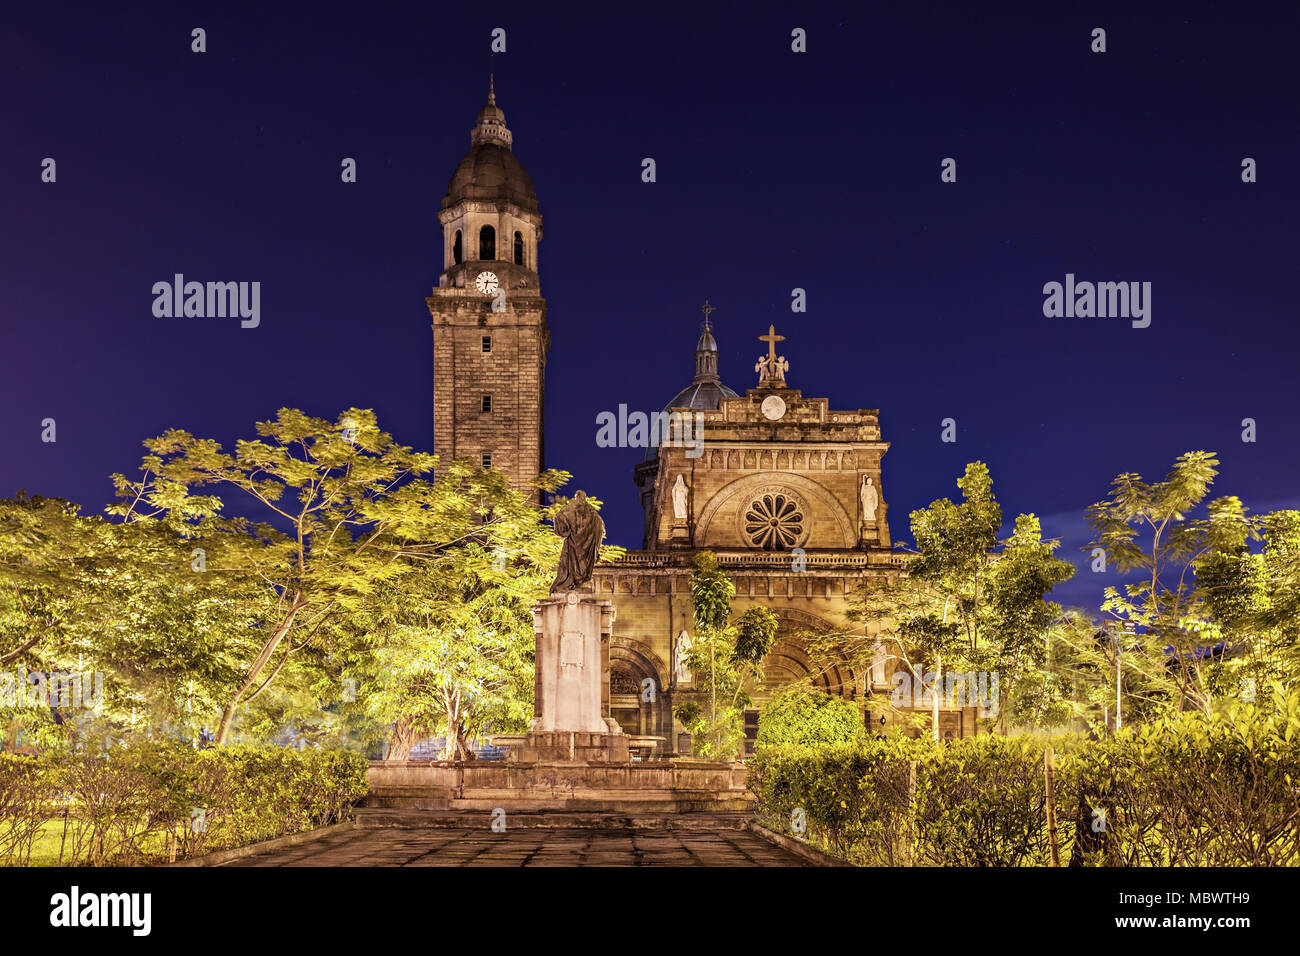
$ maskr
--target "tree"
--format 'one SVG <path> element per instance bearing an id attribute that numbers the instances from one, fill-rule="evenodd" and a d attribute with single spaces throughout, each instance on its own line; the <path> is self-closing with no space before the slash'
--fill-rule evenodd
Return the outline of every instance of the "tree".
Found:
<path id="1" fill-rule="evenodd" d="M 383 584 L 394 584 L 422 562 L 435 566 L 455 564 L 462 546 L 495 522 L 521 520 L 516 513 L 500 514 L 479 503 L 496 481 L 464 460 L 442 465 L 438 478 L 428 478 L 440 464 L 436 456 L 413 452 L 380 430 L 372 411 L 352 408 L 334 422 L 282 408 L 274 420 L 257 423 L 258 441 L 239 441 L 232 456 L 216 442 L 173 429 L 147 442 L 139 480 L 113 476 L 121 501 L 109 510 L 127 522 L 165 518 L 188 524 L 194 542 L 207 549 L 210 570 L 259 580 L 271 609 L 257 629 L 256 651 L 241 662 L 242 676 L 225 700 L 215 740 L 225 743 L 238 710 L 264 692 L 295 657 L 314 648 L 343 615 L 357 611 Z M 194 494 L 202 488 L 237 493 L 264 521 L 221 517 L 226 501 L 218 495 Z"/>
<path id="2" fill-rule="evenodd" d="M 686 662 L 696 675 L 703 701 L 694 700 L 677 704 L 674 712 L 692 735 L 696 755 L 729 759 L 739 752 L 743 734 L 743 710 L 752 701 L 751 691 L 762 678 L 762 662 L 775 638 L 778 622 L 774 612 L 764 607 L 750 607 L 733 622 L 731 602 L 736 590 L 711 551 L 696 554 L 690 582 L 697 633 Z"/>
<path id="3" fill-rule="evenodd" d="M 98 519 L 81 517 L 79 505 L 60 499 L 20 494 L 16 498 L 0 500 L 0 587 L 0 666 L 9 666 L 26 658 L 35 663 L 74 629 L 77 618 L 99 602 L 92 586 L 106 559 L 114 553 L 112 529 Z"/>
<path id="4" fill-rule="evenodd" d="M 1103 734 L 1112 724 L 1116 701 L 1116 674 L 1122 663 L 1125 723 L 1146 722 L 1168 711 L 1177 696 L 1177 684 L 1171 675 L 1164 649 L 1142 635 L 1100 625 L 1093 614 L 1080 609 L 1067 609 L 1045 628 L 1042 665 L 1023 670 L 1021 679 L 1008 690 L 1008 710 L 1017 717 L 1017 723 L 1024 728 L 1047 729 L 1082 725 L 1095 734 Z"/>
<path id="5" fill-rule="evenodd" d="M 998 712 L 1004 727 L 1009 725 L 1014 708 L 1003 706 L 1003 701 L 1011 700 L 1021 682 L 1034 681 L 1034 675 L 1042 671 L 1050 644 L 1044 640 L 1052 624 L 1062 617 L 1062 608 L 1058 603 L 1046 600 L 1046 595 L 1074 574 L 1074 565 L 1053 556 L 1059 542 L 1043 540 L 1039 520 L 1034 514 L 1022 514 L 1017 517 L 1012 535 L 1005 540 L 995 562 L 988 591 L 986 637 L 990 651 L 985 668 L 991 667 L 1000 672 L 999 689 L 1001 697 Z"/>
<path id="6" fill-rule="evenodd" d="M 993 495 L 991 477 L 986 464 L 975 462 L 967 465 L 964 476 L 956 482 L 964 495 L 959 505 L 946 498 L 937 500 L 910 515 L 917 557 L 907 568 L 907 578 L 927 586 L 944 600 L 943 612 L 914 621 L 918 635 L 937 650 L 958 651 L 962 647 L 972 655 L 978 650 L 983 609 L 1001 520 L 1001 508 Z"/>
<path id="7" fill-rule="evenodd" d="M 201 718 L 215 693 L 232 679 L 230 642 L 243 640 L 249 622 L 244 609 L 231 600 L 230 589 L 194 572 L 190 547 L 177 528 L 164 521 L 115 524 L 98 516 L 83 516 L 78 506 L 63 500 L 22 496 L 0 502 L 0 666 L 43 674 L 49 688 L 62 684 L 46 712 L 19 705 L 14 716 L 30 730 L 86 726 L 114 735 L 183 721 L 197 710 Z M 66 680 L 76 674 L 82 700 L 69 703 Z M 96 712 L 87 724 L 92 689 Z"/>
<path id="8" fill-rule="evenodd" d="M 861 673 L 876 661 L 878 644 L 890 644 L 888 656 L 903 665 L 917 686 L 924 678 L 926 666 L 954 671 L 997 672 L 1000 698 L 997 709 L 1004 727 L 1011 721 L 1004 703 L 1020 681 L 1042 664 L 1044 631 L 1062 613 L 1059 605 L 1046 600 L 1047 593 L 1074 573 L 1073 565 L 1053 556 L 1059 542 L 1043 539 L 1039 520 L 1034 514 L 1019 514 L 1009 537 L 999 542 L 1002 510 L 994 495 L 990 472 L 984 463 L 972 462 L 957 483 L 963 500 L 939 499 L 910 515 L 916 555 L 899 580 L 882 586 L 877 580 L 864 580 L 851 598 L 850 619 L 859 625 L 884 624 L 887 631 L 879 637 L 840 631 L 815 636 L 811 645 L 819 659 L 844 661 Z"/>
<path id="9" fill-rule="evenodd" d="M 1250 521 L 1241 520 L 1237 508 L 1221 507 L 1213 510 L 1211 521 L 1229 520 L 1238 530 L 1237 536 L 1218 535 L 1218 544 L 1197 560 L 1195 570 L 1199 609 L 1215 623 L 1222 646 L 1218 670 L 1210 676 L 1209 685 L 1217 697 L 1263 698 L 1263 689 L 1274 682 L 1290 685 L 1300 676 L 1300 511 L 1286 510 L 1268 513 Z M 1263 542 L 1259 552 L 1252 552 L 1247 542 L 1255 538 Z"/>
<path id="10" fill-rule="evenodd" d="M 383 585 L 349 623 L 357 641 L 343 669 L 358 682 L 355 707 L 380 724 L 389 726 L 387 758 L 404 760 L 418 741 L 438 731 L 447 737 L 442 759 L 474 759 L 466 740 L 491 726 L 500 732 L 525 731 L 532 713 L 534 662 L 533 602 L 546 594 L 555 574 L 559 541 L 541 521 L 542 510 L 528 506 L 524 495 L 510 490 L 501 472 L 486 472 L 474 508 L 487 510 L 496 520 L 484 522 L 440 564 L 418 563 L 413 573 Z M 544 482 L 552 488 L 565 476 L 555 473 Z"/>
<path id="11" fill-rule="evenodd" d="M 1237 551 L 1253 531 L 1237 498 L 1222 498 L 1210 503 L 1208 519 L 1192 520 L 1187 515 L 1204 500 L 1217 473 L 1218 461 L 1211 452 L 1197 451 L 1181 454 L 1163 482 L 1147 482 L 1137 473 L 1123 473 L 1114 479 L 1110 497 L 1089 507 L 1086 515 L 1095 535 L 1087 549 L 1103 549 L 1107 562 L 1121 572 L 1139 572 L 1139 579 L 1120 588 L 1107 587 L 1102 609 L 1127 622 L 1140 639 L 1166 651 L 1178 685 L 1177 708 L 1208 709 L 1210 696 L 1206 687 L 1204 670 L 1211 660 L 1203 651 L 1215 638 L 1197 616 L 1194 567 L 1208 551 Z"/>

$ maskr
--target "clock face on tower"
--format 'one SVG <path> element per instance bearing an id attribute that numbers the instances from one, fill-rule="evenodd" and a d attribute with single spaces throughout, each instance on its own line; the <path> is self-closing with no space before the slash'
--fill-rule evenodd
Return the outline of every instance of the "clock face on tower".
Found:
<path id="1" fill-rule="evenodd" d="M 776 395 L 768 395 L 762 402 L 760 407 L 763 415 L 770 420 L 774 421 L 780 419 L 786 411 L 786 407 L 785 403 L 781 397 Z"/>
<path id="2" fill-rule="evenodd" d="M 498 278 L 495 273 L 489 271 L 485 271 L 478 274 L 475 281 L 476 287 L 480 293 L 488 295 L 496 294 L 498 287 Z"/>

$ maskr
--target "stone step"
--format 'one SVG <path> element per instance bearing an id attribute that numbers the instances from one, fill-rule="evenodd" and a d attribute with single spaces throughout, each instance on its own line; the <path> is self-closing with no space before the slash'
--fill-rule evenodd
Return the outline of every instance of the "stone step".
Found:
<path id="1" fill-rule="evenodd" d="M 708 831 L 745 829 L 753 818 L 750 812 L 693 812 L 681 813 L 645 812 L 507 811 L 503 821 L 507 829 L 603 829 L 674 830 Z M 393 808 L 360 807 L 356 812 L 356 825 L 361 828 L 452 829 L 490 830 L 494 819 L 491 811 L 446 810 L 442 811 Z"/>

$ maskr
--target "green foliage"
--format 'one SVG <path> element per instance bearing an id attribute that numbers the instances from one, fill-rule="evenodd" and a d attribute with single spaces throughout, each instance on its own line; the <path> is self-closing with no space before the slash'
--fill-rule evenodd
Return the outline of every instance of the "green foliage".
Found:
<path id="1" fill-rule="evenodd" d="M 695 678 L 695 693 L 693 697 L 680 699 L 673 710 L 677 718 L 692 736 L 694 755 L 717 760 L 733 760 L 740 752 L 744 740 L 743 713 L 751 701 L 749 688 L 754 669 L 741 661 L 735 653 L 734 633 L 725 628 L 721 633 L 709 630 L 698 633 L 685 659 Z"/>
<path id="2" fill-rule="evenodd" d="M 1285 510 L 1253 518 L 1239 499 L 1230 495 L 1209 501 L 1205 518 L 1193 519 L 1188 514 L 1205 500 L 1216 474 L 1217 459 L 1210 452 L 1189 452 L 1179 457 L 1164 482 L 1149 483 L 1129 472 L 1115 478 L 1110 499 L 1091 505 L 1087 514 L 1095 535 L 1088 548 L 1101 547 L 1118 570 L 1139 575 L 1121 588 L 1107 588 L 1103 609 L 1126 622 L 1136 635 L 1124 645 L 1125 699 L 1129 699 L 1129 667 L 1139 671 L 1139 682 L 1160 686 L 1165 706 L 1153 708 L 1157 714 L 1191 708 L 1208 711 L 1227 704 L 1227 698 L 1251 699 L 1271 681 L 1294 682 L 1300 671 L 1300 513 Z M 1257 553 L 1250 549 L 1255 541 L 1264 542 Z"/>
<path id="3" fill-rule="evenodd" d="M 239 658 L 256 645 L 255 625 L 270 609 L 258 605 L 259 591 L 251 582 L 194 572 L 190 527 L 159 520 L 115 524 L 96 516 L 86 517 L 67 501 L 21 497 L 0 501 L 0 669 L 103 674 L 103 715 L 119 724 L 193 724 L 195 732 L 239 676 Z M 0 722 L 23 728 L 28 738 L 41 737 L 58 721 L 80 717 L 66 707 L 44 712 L 21 706 L 0 714 Z"/>
<path id="4" fill-rule="evenodd" d="M 218 742 L 300 732 L 320 740 L 373 737 L 394 722 L 413 735 L 438 725 L 435 709 L 459 728 L 470 714 L 517 724 L 530 696 L 531 636 L 525 604 L 554 566 L 559 545 L 542 516 L 498 471 L 414 452 L 379 429 L 373 412 L 352 408 L 332 422 L 287 408 L 256 426 L 258 440 L 237 442 L 233 455 L 214 442 L 175 428 L 148 442 L 138 477 L 112 476 L 120 501 L 107 509 L 111 519 L 82 517 L 74 504 L 36 497 L 0 501 L 0 664 L 46 671 L 103 671 L 106 687 L 104 715 L 117 734 L 157 726 L 194 738 L 202 727 L 215 727 Z M 44 739 L 67 714 L 18 707 L 0 715 L 6 738 Z M 358 700 L 369 694 L 368 706 L 342 707 L 343 678 L 359 681 Z M 552 491 L 568 476 L 548 471 L 536 485 Z M 433 689 L 428 676 L 460 674 Z M 251 517 L 225 517 L 233 504 Z M 451 707 L 448 696 L 460 695 L 467 707 Z"/>
<path id="5" fill-rule="evenodd" d="M 316 642 L 340 614 L 359 608 L 380 583 L 395 581 L 411 570 L 411 558 L 432 559 L 471 530 L 477 514 L 462 495 L 469 468 L 453 466 L 440 481 L 422 478 L 433 471 L 438 459 L 399 445 L 379 429 L 373 412 L 353 408 L 333 422 L 283 408 L 274 420 L 257 423 L 258 441 L 239 441 L 232 456 L 217 443 L 175 428 L 144 444 L 150 453 L 143 460 L 138 481 L 114 475 L 120 502 L 108 510 L 125 522 L 163 522 L 180 529 L 209 554 L 210 573 L 260 582 L 263 605 L 273 609 L 261 622 L 255 650 L 240 662 L 241 680 L 227 693 L 216 738 L 225 743 L 238 709 L 261 693 L 292 661 L 316 650 Z M 196 493 L 207 488 L 234 490 L 261 513 L 261 523 L 220 517 L 225 503 L 219 495 Z"/>
<path id="6" fill-rule="evenodd" d="M 353 621 L 358 641 L 344 672 L 359 680 L 356 703 L 345 709 L 361 712 L 376 725 L 391 726 L 389 758 L 402 759 L 416 741 L 431 734 L 447 736 L 446 760 L 465 755 L 463 746 L 457 754 L 457 739 L 491 730 L 501 733 L 525 731 L 532 715 L 534 632 L 531 604 L 547 592 L 555 567 L 554 535 L 536 521 L 527 529 L 527 540 L 510 540 L 511 563 L 494 558 L 505 554 L 504 541 L 490 549 L 477 545 L 467 550 L 458 576 L 448 575 L 448 568 L 421 567 L 400 586 L 382 588 L 365 612 Z"/>
<path id="7" fill-rule="evenodd" d="M 79 750 L 50 751 L 35 757 L 0 755 L 0 863 L 13 866 L 31 863 L 33 846 L 42 834 L 56 837 L 60 865 L 114 865 L 166 862 L 174 851 L 178 859 L 349 820 L 354 805 L 367 793 L 365 759 L 349 752 L 237 746 L 199 751 L 168 741 L 138 741 L 102 752 Z"/>
<path id="8" fill-rule="evenodd" d="M 1087 514 L 1096 536 L 1087 548 L 1101 547 L 1106 550 L 1108 560 L 1122 571 L 1142 570 L 1158 582 L 1161 570 L 1173 561 L 1190 558 L 1201 548 L 1206 530 L 1205 523 L 1188 521 L 1186 514 L 1204 499 L 1217 473 L 1218 461 L 1211 452 L 1198 451 L 1181 454 L 1163 482 L 1148 483 L 1137 473 L 1124 473 L 1113 479 L 1110 499 L 1089 506 Z M 1153 604 L 1169 593 L 1160 591 L 1158 585 L 1140 593 Z M 1151 546 L 1145 549 L 1138 541 L 1139 532 L 1151 534 Z"/>
<path id="9" fill-rule="evenodd" d="M 1208 692 L 1216 698 L 1250 696 L 1276 680 L 1292 684 L 1300 675 L 1300 511 L 1283 510 L 1238 523 L 1242 538 L 1257 536 L 1263 543 L 1258 553 L 1251 553 L 1244 540 L 1225 541 L 1201 557 L 1195 565 L 1199 612 L 1215 624 L 1215 637 L 1223 640 L 1231 651 L 1205 673 Z"/>
<path id="10" fill-rule="evenodd" d="M 1001 508 L 993 495 L 991 477 L 987 466 L 980 462 L 967 464 L 964 475 L 956 482 L 963 495 L 962 503 L 956 504 L 946 498 L 933 501 L 930 506 L 911 513 L 912 531 L 918 556 L 908 568 L 909 577 L 934 586 L 950 598 L 972 644 L 978 624 L 976 617 L 981 579 L 989 566 L 988 556 L 997 544 L 997 532 L 1001 523 Z"/>
<path id="11" fill-rule="evenodd" d="M 736 622 L 735 627 L 734 657 L 738 663 L 755 667 L 760 665 L 770 650 L 775 639 L 779 624 L 776 614 L 770 608 L 759 606 L 747 608 Z"/>
<path id="12" fill-rule="evenodd" d="M 1066 772 L 1078 781 L 1082 804 L 1105 813 L 1105 834 L 1087 854 L 1089 862 L 1131 866 L 1300 866 L 1300 696 L 1275 685 L 1259 704 L 1236 701 L 1216 713 L 1171 714 L 1162 720 L 1130 728 L 1081 750 L 1063 765 Z"/>
<path id="13" fill-rule="evenodd" d="M 719 565 L 715 554 L 706 551 L 696 555 L 689 585 L 693 604 L 696 627 L 701 633 L 718 632 L 725 628 L 730 617 L 732 599 L 735 593 L 735 587 Z"/>
<path id="14" fill-rule="evenodd" d="M 865 580 L 852 597 L 851 619 L 879 631 L 879 636 L 838 632 L 814 635 L 809 649 L 825 664 L 841 661 L 862 672 L 876 660 L 878 643 L 884 647 L 887 661 L 892 660 L 916 682 L 939 662 L 945 671 L 998 672 L 1000 700 L 996 709 L 1006 723 L 1012 718 L 1007 703 L 1025 699 L 1021 686 L 1037 674 L 1044 654 L 1044 636 L 1049 626 L 1061 616 L 1061 607 L 1045 596 L 1074 573 L 1073 565 L 1054 556 L 1058 541 L 1043 539 L 1039 519 L 1033 514 L 1019 514 L 1010 537 L 998 541 L 1002 510 L 995 497 L 990 472 L 982 462 L 972 462 L 957 483 L 963 500 L 940 499 L 910 514 L 917 553 L 900 579 L 883 587 L 875 579 Z"/>
<path id="15" fill-rule="evenodd" d="M 757 746 L 774 746 L 853 743 L 867 739 L 862 716 L 854 703 L 805 684 L 795 683 L 784 688 L 764 705 L 760 712 Z"/>

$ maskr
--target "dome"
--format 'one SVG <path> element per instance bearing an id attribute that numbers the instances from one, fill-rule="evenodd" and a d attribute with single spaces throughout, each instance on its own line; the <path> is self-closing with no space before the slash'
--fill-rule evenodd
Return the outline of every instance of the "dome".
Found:
<path id="1" fill-rule="evenodd" d="M 718 346 L 706 317 L 696 349 L 696 374 L 692 383 L 678 393 L 665 407 L 663 411 L 666 416 L 672 409 L 689 409 L 694 411 L 717 410 L 724 398 L 738 397 L 736 392 L 722 383 L 717 373 Z M 657 458 L 658 447 L 650 446 L 644 460 L 651 461 Z"/>
<path id="2" fill-rule="evenodd" d="M 737 397 L 737 393 L 719 381 L 707 381 L 690 384 L 665 406 L 664 412 L 674 408 L 688 408 L 694 410 L 715 410 L 719 408 L 723 397 Z"/>
<path id="3" fill-rule="evenodd" d="M 529 175 L 510 149 L 494 143 L 480 142 L 472 147 L 461 160 L 452 176 L 441 206 L 446 209 L 463 200 L 474 200 L 515 204 L 527 211 L 537 213 L 539 209 L 535 188 Z"/>
<path id="4" fill-rule="evenodd" d="M 449 183 L 442 205 L 443 210 L 465 200 L 515 204 L 528 212 L 537 213 L 539 209 L 533 181 L 512 151 L 512 134 L 506 124 L 505 114 L 495 101 L 494 79 L 490 78 L 488 102 L 479 112 L 475 127 L 471 132 L 471 147 L 459 163 Z"/>

